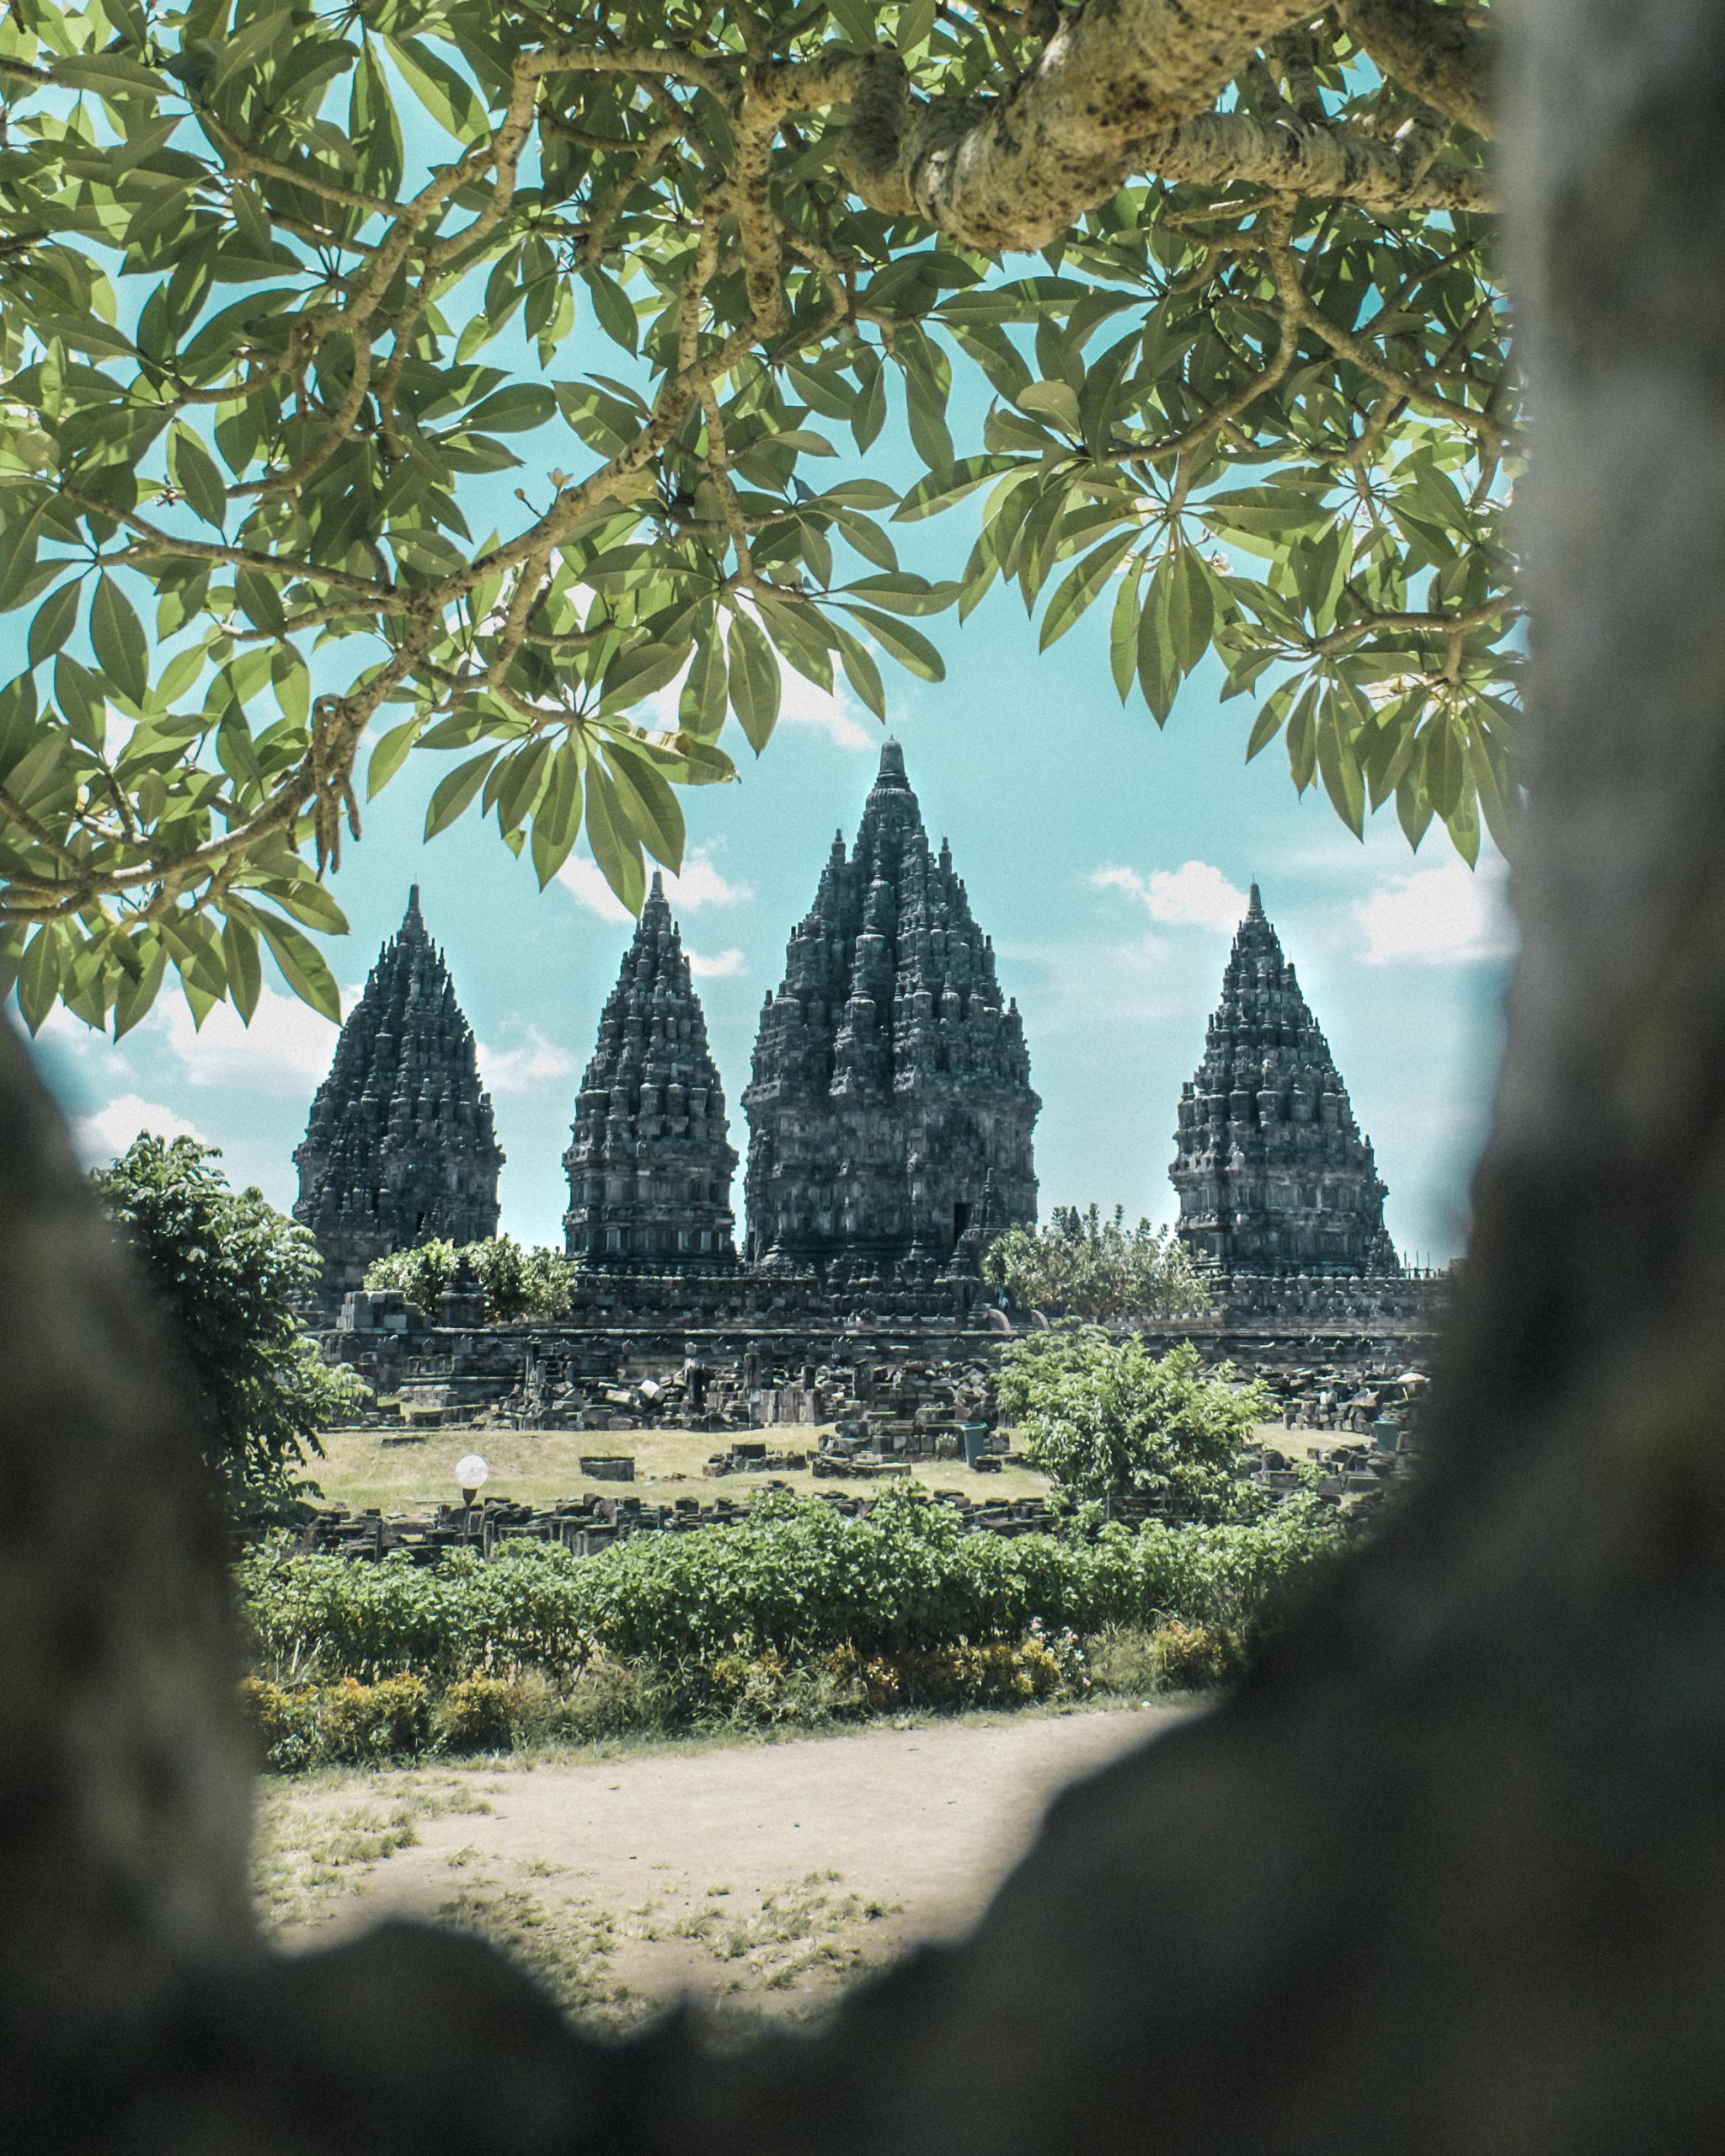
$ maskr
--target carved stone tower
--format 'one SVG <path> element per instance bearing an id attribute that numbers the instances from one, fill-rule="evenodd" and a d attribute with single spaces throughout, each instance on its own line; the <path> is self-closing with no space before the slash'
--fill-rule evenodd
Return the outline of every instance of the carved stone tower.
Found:
<path id="1" fill-rule="evenodd" d="M 1382 1222 L 1386 1192 L 1323 1036 L 1300 991 L 1254 884 L 1224 974 L 1220 1001 L 1210 1022 L 1203 1060 L 1178 1103 L 1178 1154 L 1169 1170 L 1181 1203 L 1178 1231 L 1193 1256 L 1225 1273 L 1347 1275 L 1397 1273 L 1401 1267 Z"/>
<path id="2" fill-rule="evenodd" d="M 566 1166 L 571 1201 L 565 1219 L 567 1251 L 591 1267 L 626 1271 L 665 1268 L 702 1273 L 730 1269 L 736 1265 L 729 1186 L 739 1155 L 729 1144 L 724 1095 L 679 933 L 656 873 L 634 937 L 602 1015 L 595 1052 L 582 1080 Z"/>
<path id="3" fill-rule="evenodd" d="M 1002 1006 L 991 943 L 978 929 L 946 844 L 932 856 L 897 743 L 887 742 L 852 854 L 836 836 L 810 912 L 790 938 L 784 983 L 764 1004 L 745 1104 L 751 1129 L 747 1184 L 749 1259 L 770 1269 L 810 1267 L 838 1278 L 882 1273 L 936 1273 L 974 1246 L 986 1206 L 996 1230 L 1035 1219 L 1033 1129 L 1039 1107 L 1016 1003 Z"/>
<path id="4" fill-rule="evenodd" d="M 494 1235 L 499 1220 L 498 1177 L 505 1156 L 496 1144 L 490 1099 L 480 1085 L 473 1036 L 457 1002 L 443 955 L 426 933 L 414 885 L 401 928 L 385 947 L 339 1036 L 331 1070 L 314 1098 L 305 1139 L 294 1153 L 301 1187 L 293 1216 L 312 1230 L 324 1260 L 324 1294 L 334 1299 L 360 1285 L 367 1266 L 378 1257 L 439 1236 L 462 1244 Z"/>

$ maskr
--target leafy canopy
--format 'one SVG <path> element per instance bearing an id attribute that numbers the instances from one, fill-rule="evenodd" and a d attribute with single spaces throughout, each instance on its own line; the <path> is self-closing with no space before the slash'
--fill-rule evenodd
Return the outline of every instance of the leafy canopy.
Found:
<path id="1" fill-rule="evenodd" d="M 983 1257 L 983 1276 L 1021 1308 L 1096 1321 L 1191 1315 L 1208 1307 L 1209 1295 L 1183 1246 L 1169 1229 L 1156 1229 L 1143 1218 L 1130 1232 L 1124 1225 L 1124 1208 L 1117 1207 L 1111 1220 L 1103 1222 L 1094 1203 L 1082 1214 L 1075 1207 L 1056 1207 L 1046 1228 L 1016 1226 L 995 1241 Z"/>
<path id="2" fill-rule="evenodd" d="M 555 1318 L 566 1314 L 577 1267 L 573 1260 L 547 1246 L 525 1247 L 506 1235 L 457 1246 L 447 1239 L 435 1239 L 375 1260 L 364 1275 L 366 1289 L 398 1291 L 429 1315 L 435 1315 L 441 1297 L 456 1285 L 464 1266 L 483 1296 L 487 1320 L 504 1323 L 523 1318 Z"/>
<path id="3" fill-rule="evenodd" d="M 515 0 L 379 0 L 323 11 L 302 0 L 19 0 L 0 21 L 0 605 L 19 616 L 21 670 L 0 686 L 0 973 L 34 1027 L 56 1002 L 122 1033 L 174 973 L 199 1017 L 224 995 L 250 1015 L 266 948 L 294 990 L 334 1015 L 336 984 L 312 936 L 345 926 L 320 873 L 410 753 L 450 760 L 430 800 L 428 835 L 476 806 L 548 881 L 579 837 L 629 905 L 684 844 L 678 788 L 730 776 L 735 729 L 758 752 L 774 730 L 783 665 L 886 711 L 879 657 L 938 680 L 939 648 L 917 618 L 969 611 L 996 583 L 1014 587 L 1051 643 L 1106 595 L 1114 683 L 1161 721 L 1207 651 L 1257 705 L 1247 753 L 1283 736 L 1297 787 L 1320 781 L 1351 829 L 1390 798 L 1415 844 L 1435 816 L 1471 859 L 1484 820 L 1505 834 L 1517 653 L 1503 506 L 1519 439 L 1482 143 L 1487 11 L 1434 0 L 1196 1 L 620 0 L 537 8 Z M 901 566 L 894 526 L 950 515 L 943 581 Z M 922 470 L 902 488 L 867 467 L 895 411 Z M 680 681 L 674 726 L 649 727 L 644 701 Z"/>
<path id="4" fill-rule="evenodd" d="M 1271 1404 L 1266 1389 L 1256 1383 L 1236 1387 L 1231 1364 L 1208 1374 L 1191 1343 L 1182 1343 L 1158 1359 L 1137 1338 L 1115 1339 L 1095 1326 L 1069 1324 L 1011 1344 L 1003 1354 L 996 1386 L 1002 1416 L 1022 1429 L 1027 1459 L 1075 1497 L 1095 1501 L 1135 1491 L 1161 1497 L 1175 1518 L 1219 1519 L 1250 1507 L 1252 1493 L 1237 1476 L 1238 1457 Z"/>
<path id="5" fill-rule="evenodd" d="M 91 1178 L 101 1201 L 141 1260 L 148 1284 L 162 1303 L 206 1413 L 207 1460 L 238 1519 L 259 1526 L 285 1514 L 295 1499 L 294 1477 L 309 1454 L 322 1455 L 318 1435 L 365 1397 L 367 1390 L 351 1371 L 328 1367 L 295 1318 L 294 1305 L 314 1289 L 321 1267 L 310 1234 L 274 1210 L 254 1187 L 235 1193 L 212 1163 L 220 1151 L 184 1137 L 169 1140 L 143 1133 L 115 1163 Z"/>

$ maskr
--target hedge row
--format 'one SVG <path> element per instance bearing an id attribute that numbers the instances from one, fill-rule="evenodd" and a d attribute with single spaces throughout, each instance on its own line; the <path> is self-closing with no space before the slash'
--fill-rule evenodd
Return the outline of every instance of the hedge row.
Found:
<path id="1" fill-rule="evenodd" d="M 670 1666 L 733 1653 L 807 1657 L 846 1648 L 865 1657 L 932 1652 L 956 1644 L 1023 1640 L 1034 1621 L 1089 1635 L 1114 1625 L 1152 1628 L 1170 1618 L 1252 1638 L 1274 1620 L 1291 1588 L 1338 1537 L 1333 1517 L 1299 1501 L 1252 1524 L 1107 1529 L 1093 1541 L 963 1534 L 956 1516 L 910 1483 L 892 1488 L 866 1518 L 850 1518 L 819 1502 L 767 1492 L 740 1522 L 682 1534 L 642 1534 L 585 1559 L 540 1542 L 510 1545 L 488 1562 L 457 1552 L 431 1568 L 393 1557 L 377 1566 L 258 1551 L 245 1562 L 243 1582 L 259 1672 L 275 1681 L 378 1679 L 409 1669 L 445 1684 L 476 1671 L 540 1671 L 556 1679 L 579 1673 L 597 1656 Z"/>

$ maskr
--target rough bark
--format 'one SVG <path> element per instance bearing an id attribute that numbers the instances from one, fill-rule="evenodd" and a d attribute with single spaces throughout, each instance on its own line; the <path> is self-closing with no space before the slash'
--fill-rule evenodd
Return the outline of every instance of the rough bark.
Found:
<path id="1" fill-rule="evenodd" d="M 1453 120 L 1485 136 L 1495 133 L 1491 104 L 1496 40 L 1489 31 L 1473 26 L 1461 7 L 1439 4 L 1439 0 L 1347 0 L 1341 12 L 1345 24 L 1383 73 Z"/>
<path id="2" fill-rule="evenodd" d="M 1347 1566 L 1226 1707 L 1070 1794 L 969 1940 L 924 1957 L 851 2003 L 823 2035 L 716 2057 L 680 2023 L 614 2051 L 576 2037 L 485 1952 L 404 1927 L 302 1962 L 235 1961 L 232 1754 L 213 1738 L 199 1775 L 170 1774 L 163 1746 L 195 1700 L 218 1731 L 227 1707 L 184 1438 L 57 1155 L 9 1054 L 0 1173 L 9 1238 L 3 1311 L 35 1429 L 61 1429 L 57 1476 L 22 1464 L 0 1577 L 7 1901 L 60 1976 L 45 2024 L 26 1952 L 0 1946 L 0 2088 L 42 2095 L 44 2052 L 15 2037 L 26 2007 L 51 2031 L 63 2139 L 120 2150 L 630 2150 L 742 2156 L 1060 2156 L 1131 2149 L 1262 2156 L 1703 2150 L 1725 2127 L 1725 20 L 1707 0 L 1528 0 L 1509 172 L 1542 451 L 1525 526 L 1537 604 L 1534 792 L 1516 887 L 1526 941 L 1462 1307 L 1443 1364 L 1424 1485 L 1376 1543 Z M 147 2050 L 107 2045 L 116 1951 L 146 1985 L 180 1970 Z M 182 1796 L 160 1838 L 167 1886 L 139 1863 L 142 1757 Z M 75 1833 L 27 1804 L 20 1758 L 60 1761 Z M 61 1873 L 117 1847 L 125 1922 Z M 143 1521 L 130 1508 L 136 1483 L 163 1493 Z"/>
<path id="3" fill-rule="evenodd" d="M 995 104 L 918 104 L 911 99 L 903 66 L 884 51 L 860 63 L 843 155 L 846 177 L 875 207 L 917 216 L 963 243 L 991 250 L 1043 248 L 1146 165 L 1148 147 L 1161 133 L 1207 110 L 1264 40 L 1312 13 L 1308 0 L 1091 0 L 1049 43 L 1035 66 Z"/>

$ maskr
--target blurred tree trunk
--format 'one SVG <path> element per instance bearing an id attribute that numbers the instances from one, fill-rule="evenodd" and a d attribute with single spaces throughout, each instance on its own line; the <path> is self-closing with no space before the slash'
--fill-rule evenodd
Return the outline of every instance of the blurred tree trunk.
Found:
<path id="1" fill-rule="evenodd" d="M 197 1516 L 189 1435 L 14 1044 L 0 1057 L 0 1318 L 7 1330 L 6 1507 L 0 1520 L 0 2092 L 35 2143 L 147 2150 L 611 2150 L 1014 2156 L 1014 2152 L 1626 2152 L 1715 2148 L 1725 2130 L 1725 12 L 1706 0 L 1526 0 L 1502 128 L 1541 463 L 1524 513 L 1536 609 L 1533 799 L 1515 883 L 1525 938 L 1493 1138 L 1477 1181 L 1475 1248 L 1434 1406 L 1434 1458 L 1423 1489 L 1224 1710 L 1070 1794 L 970 1940 L 921 1959 L 845 2007 L 828 2032 L 718 2057 L 681 2024 L 616 2050 L 582 2041 L 481 1947 L 403 1927 L 289 1965 L 255 1945 L 239 1903 L 240 1801 L 222 1633 L 219 1550 Z"/>

